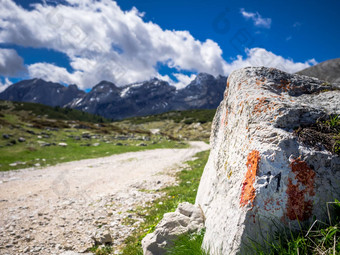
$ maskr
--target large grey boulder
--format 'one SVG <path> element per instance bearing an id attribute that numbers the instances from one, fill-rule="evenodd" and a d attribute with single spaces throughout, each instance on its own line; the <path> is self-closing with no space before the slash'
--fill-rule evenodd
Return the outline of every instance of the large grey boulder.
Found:
<path id="1" fill-rule="evenodd" d="M 164 214 L 163 218 L 157 226 L 154 232 L 146 235 L 142 241 L 143 253 L 145 255 L 161 255 L 166 253 L 166 248 L 170 247 L 172 243 L 171 241 L 177 237 L 182 234 L 188 233 L 192 233 L 198 231 L 202 229 L 204 225 L 204 218 L 201 209 L 197 206 L 191 204 L 186 202 L 179 204 L 179 205 L 175 212 L 168 213 Z"/>
<path id="2" fill-rule="evenodd" d="M 210 250 L 210 254 L 253 254 L 249 247 L 250 240 L 261 243 L 271 237 L 275 228 L 274 223 L 284 226 L 297 227 L 299 222 L 311 221 L 314 215 L 321 220 L 328 216 L 325 212 L 326 203 L 340 197 L 340 161 L 339 156 L 327 150 L 321 144 L 317 149 L 299 141 L 293 130 L 298 127 L 310 125 L 325 114 L 340 114 L 340 91 L 314 78 L 289 74 L 272 68 L 256 67 L 249 67 L 235 71 L 229 76 L 225 93 L 214 119 L 210 141 L 212 149 L 199 186 L 196 202 L 202 209 L 206 219 L 205 223 L 206 231 L 202 247 Z"/>

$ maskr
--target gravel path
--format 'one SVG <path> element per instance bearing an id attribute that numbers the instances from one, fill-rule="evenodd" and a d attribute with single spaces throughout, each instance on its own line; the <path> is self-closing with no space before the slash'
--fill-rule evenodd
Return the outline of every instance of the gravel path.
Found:
<path id="1" fill-rule="evenodd" d="M 175 182 L 171 175 L 183 167 L 183 162 L 189 160 L 198 152 L 209 149 L 208 145 L 203 142 L 191 142 L 191 147 L 187 149 L 161 149 L 127 153 L 101 158 L 84 160 L 65 163 L 45 168 L 37 169 L 33 168 L 0 173 L 0 254 L 61 254 L 68 251 L 84 252 L 96 242 L 111 242 L 114 247 L 118 247 L 142 219 L 133 219 L 137 221 L 132 226 L 121 224 L 122 219 L 135 217 L 129 214 L 135 207 L 156 199 L 161 195 L 157 190 Z M 142 190 L 154 190 L 154 192 L 142 192 Z"/>

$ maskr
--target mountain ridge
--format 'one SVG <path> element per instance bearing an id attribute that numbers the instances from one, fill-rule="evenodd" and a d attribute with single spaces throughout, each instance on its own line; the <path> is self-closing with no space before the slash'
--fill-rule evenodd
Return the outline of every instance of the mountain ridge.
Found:
<path id="1" fill-rule="evenodd" d="M 153 78 L 145 81 L 132 83 L 118 87 L 112 82 L 103 80 L 97 84 L 87 93 L 74 85 L 65 86 L 61 84 L 36 78 L 28 80 L 23 80 L 10 86 L 0 94 L 0 99 L 5 100 L 38 103 L 53 106 L 67 107 L 83 111 L 102 116 L 109 119 L 118 120 L 133 117 L 152 115 L 172 111 L 198 109 L 212 109 L 216 108 L 222 100 L 226 84 L 227 77 L 220 75 L 215 77 L 207 73 L 199 73 L 188 85 L 183 88 L 179 89 L 165 81 L 157 78 Z M 297 74 L 313 77 L 332 83 L 340 83 L 340 58 L 325 61 L 313 66 L 297 72 Z"/>
<path id="2" fill-rule="evenodd" d="M 85 93 L 84 91 L 80 90 L 77 86 L 73 84 L 66 87 L 58 83 L 46 81 L 38 78 L 34 78 L 36 79 L 24 80 L 17 83 L 11 85 L 5 90 L 0 94 L 0 99 L 3 100 L 18 101 L 44 104 L 50 106 L 62 106 L 67 104 L 72 101 L 76 97 L 82 97 Z"/>
<path id="3" fill-rule="evenodd" d="M 340 58 L 334 58 L 336 59 L 331 59 L 320 63 L 300 71 L 296 74 L 304 75 L 320 79 L 321 80 L 332 83 L 340 83 Z"/>
<path id="4" fill-rule="evenodd" d="M 212 109 L 216 108 L 222 99 L 226 83 L 227 77 L 220 75 L 216 77 L 205 73 L 200 73 L 186 87 L 179 89 L 165 81 L 155 78 L 146 81 L 133 83 L 118 87 L 112 82 L 103 80 L 97 84 L 87 93 L 81 90 L 75 85 L 64 86 L 58 83 L 50 82 L 39 79 L 24 80 L 17 83 L 13 84 L 0 94 L 0 99 L 5 100 L 39 103 L 51 106 L 67 107 L 99 115 L 111 119 L 117 120 L 132 117 L 151 115 L 176 110 L 205 109 Z"/>

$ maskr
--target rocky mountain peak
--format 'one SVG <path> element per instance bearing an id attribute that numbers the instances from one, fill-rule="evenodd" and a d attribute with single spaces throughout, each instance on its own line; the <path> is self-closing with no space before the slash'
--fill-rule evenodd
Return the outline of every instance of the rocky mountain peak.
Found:
<path id="1" fill-rule="evenodd" d="M 76 84 L 72 84 L 67 87 L 71 90 L 79 90 L 78 86 Z"/>
<path id="2" fill-rule="evenodd" d="M 104 93 L 109 92 L 120 90 L 114 83 L 107 81 L 104 80 L 99 83 L 92 88 L 91 92 L 100 92 Z"/>
<path id="3" fill-rule="evenodd" d="M 215 79 L 216 78 L 212 75 L 205 73 L 199 73 L 196 77 L 188 86 L 196 86 L 205 85 L 210 82 L 213 82 Z"/>
<path id="4" fill-rule="evenodd" d="M 162 113 L 168 111 L 175 110 L 198 109 L 207 109 L 216 108 L 221 100 L 226 84 L 226 77 L 221 76 L 217 78 L 211 75 L 204 73 L 200 73 L 192 83 L 182 90 L 178 90 L 167 82 L 155 77 L 146 81 L 129 84 L 122 87 L 118 87 L 113 83 L 109 81 L 102 81 L 95 85 L 89 93 L 79 90 L 77 86 L 73 84 L 66 87 L 57 83 L 47 82 L 41 79 L 34 79 L 22 81 L 7 88 L 4 92 L 0 93 L 0 99 L 41 103 L 53 106 L 69 107 L 97 114 L 112 119 L 120 119 L 128 117 L 139 116 Z"/>
<path id="5" fill-rule="evenodd" d="M 85 92 L 80 90 L 76 87 L 72 86 L 66 87 L 58 83 L 50 82 L 38 78 L 36 79 L 24 80 L 10 86 L 4 91 L 0 95 L 0 99 L 5 100 L 18 101 L 39 103 L 44 104 L 51 106 L 63 106 L 69 103 L 75 98 L 84 97 Z"/>

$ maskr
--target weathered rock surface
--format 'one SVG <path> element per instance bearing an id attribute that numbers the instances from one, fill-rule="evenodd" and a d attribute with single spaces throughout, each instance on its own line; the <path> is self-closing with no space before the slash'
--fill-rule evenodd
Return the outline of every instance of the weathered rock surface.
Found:
<path id="1" fill-rule="evenodd" d="M 191 204 L 186 202 L 179 204 L 179 205 L 175 212 L 168 213 L 164 214 L 163 218 L 157 226 L 154 232 L 149 234 L 142 240 L 142 244 L 143 250 L 144 255 L 160 255 L 166 253 L 166 249 L 171 245 L 171 241 L 177 237 L 182 234 L 188 233 L 192 233 L 198 231 L 202 229 L 204 225 L 204 218 L 201 209 L 197 206 Z"/>
<path id="2" fill-rule="evenodd" d="M 205 224 L 206 230 L 203 246 L 210 250 L 210 254 L 251 254 L 252 250 L 246 250 L 250 239 L 260 242 L 267 239 L 275 229 L 272 222 L 292 227 L 297 226 L 298 222 L 312 220 L 313 214 L 320 219 L 327 217 L 325 213 L 326 203 L 340 197 L 340 160 L 338 156 L 324 149 L 317 149 L 301 144 L 294 134 L 293 129 L 302 125 L 309 125 L 325 114 L 340 114 L 340 91 L 331 86 L 325 86 L 317 79 L 304 76 L 287 74 L 276 69 L 260 67 L 256 68 L 249 67 L 235 71 L 229 76 L 224 97 L 214 118 L 210 142 L 212 149 L 201 180 L 195 204 L 200 205 L 206 218 Z"/>

